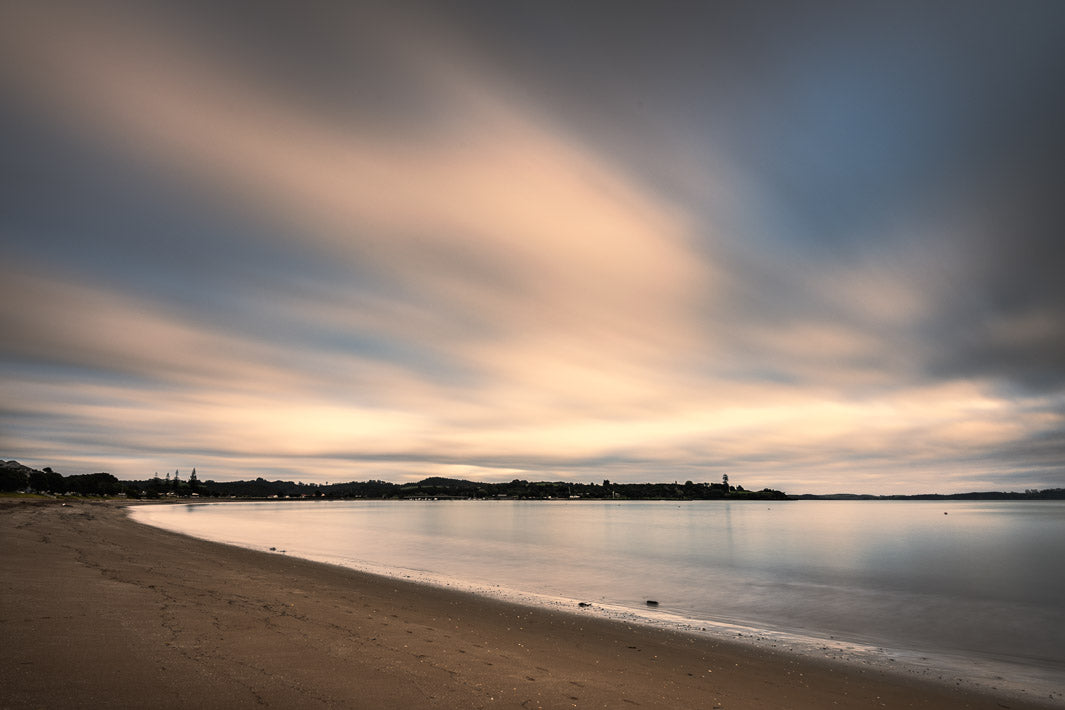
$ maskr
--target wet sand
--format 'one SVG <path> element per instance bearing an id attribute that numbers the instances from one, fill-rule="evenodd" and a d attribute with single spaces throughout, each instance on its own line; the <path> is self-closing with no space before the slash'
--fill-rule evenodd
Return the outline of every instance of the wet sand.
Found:
<path id="1" fill-rule="evenodd" d="M 261 706 L 289 708 L 796 708 L 1046 708 L 1050 701 L 1000 697 L 887 672 L 600 619 L 595 616 L 532 608 L 301 560 L 202 541 L 135 523 L 114 503 L 1 499 L 0 504 L 0 707 L 185 708 L 235 708 Z"/>

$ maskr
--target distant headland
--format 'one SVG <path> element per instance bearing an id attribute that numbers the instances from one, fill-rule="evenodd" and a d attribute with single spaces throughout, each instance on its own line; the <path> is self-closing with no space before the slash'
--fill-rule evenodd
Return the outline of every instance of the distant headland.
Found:
<path id="1" fill-rule="evenodd" d="M 1054 488 L 1052 489 L 1029 489 L 1022 492 L 1012 491 L 992 491 L 970 492 L 947 494 L 936 494 L 932 493 L 914 494 L 873 495 L 865 494 L 808 494 L 787 496 L 791 500 L 1065 500 L 1065 488 Z"/>

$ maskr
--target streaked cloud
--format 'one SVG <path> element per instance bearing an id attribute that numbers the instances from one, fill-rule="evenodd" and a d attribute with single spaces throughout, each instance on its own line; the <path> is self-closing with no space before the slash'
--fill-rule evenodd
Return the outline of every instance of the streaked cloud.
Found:
<path id="1" fill-rule="evenodd" d="M 4 9 L 0 77 L 14 166 L 1 255 L 0 448 L 7 457 L 75 472 L 106 468 L 126 478 L 195 465 L 203 477 L 278 477 L 323 480 L 461 475 L 470 478 L 717 479 L 800 491 L 1014 488 L 1065 484 L 1062 288 L 1049 268 L 1062 253 L 1047 240 L 1062 216 L 1046 205 L 1043 161 L 975 147 L 1004 128 L 980 124 L 929 154 L 926 147 L 963 109 L 940 96 L 908 113 L 892 101 L 925 97 L 889 69 L 894 33 L 843 13 L 823 44 L 790 45 L 741 9 L 721 11 L 794 61 L 789 85 L 777 64 L 741 63 L 750 50 L 734 38 L 704 47 L 678 25 L 648 26 L 646 38 L 675 29 L 680 47 L 648 65 L 644 47 L 620 43 L 623 12 L 589 38 L 635 77 L 628 90 L 590 62 L 567 76 L 537 68 L 522 54 L 547 38 L 520 33 L 505 47 L 483 30 L 515 31 L 506 11 L 373 6 L 350 9 L 276 9 L 238 30 L 237 17 L 210 18 L 196 5 L 137 9 L 12 3 Z M 941 61 L 972 58 L 965 47 L 940 49 L 918 36 L 932 82 L 973 72 Z M 1009 191 L 995 177 L 950 174 L 967 159 L 1015 178 Z M 1029 68 L 1032 55 L 1063 57 L 1043 35 L 1010 61 Z M 1056 141 L 1046 124 L 1005 117 L 1007 128 L 1028 127 L 1027 142 Z M 905 186 L 924 166 L 942 178 L 922 195 Z M 1048 108 L 1037 76 L 1015 99 Z M 875 39 L 869 46 L 842 39 L 846 23 Z M 690 75 L 711 58 L 730 68 Z M 849 69 L 832 63 L 849 50 L 856 58 Z M 975 85 L 964 84 L 972 101 L 989 102 Z M 787 106 L 801 111 L 790 138 Z"/>

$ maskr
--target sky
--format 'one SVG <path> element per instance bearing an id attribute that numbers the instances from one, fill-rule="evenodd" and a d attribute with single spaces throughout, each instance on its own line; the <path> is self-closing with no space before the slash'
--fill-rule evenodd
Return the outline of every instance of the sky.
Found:
<path id="1" fill-rule="evenodd" d="M 199 479 L 410 480 L 439 475 L 476 480 L 719 481 L 797 493 L 1016 490 L 1065 486 L 1065 2 L 473 2 L 9 2 L 0 3 L 0 457 L 69 474 L 108 471 L 126 480 L 197 468 Z"/>

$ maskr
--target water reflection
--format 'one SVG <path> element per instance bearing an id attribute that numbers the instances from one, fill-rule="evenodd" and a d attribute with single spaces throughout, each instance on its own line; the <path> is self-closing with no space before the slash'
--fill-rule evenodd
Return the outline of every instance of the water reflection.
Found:
<path id="1" fill-rule="evenodd" d="M 274 547 L 307 557 L 404 574 L 419 571 L 489 587 L 502 587 L 558 597 L 640 608 L 646 599 L 660 600 L 663 609 L 694 619 L 732 622 L 822 636 L 830 635 L 892 646 L 1021 658 L 1065 669 L 1065 554 L 1065 504 L 1054 502 L 999 502 L 987 503 L 808 501 L 767 505 L 763 502 L 364 502 L 246 503 L 182 507 L 158 506 L 137 509 L 137 517 L 205 537 L 264 549 Z"/>

